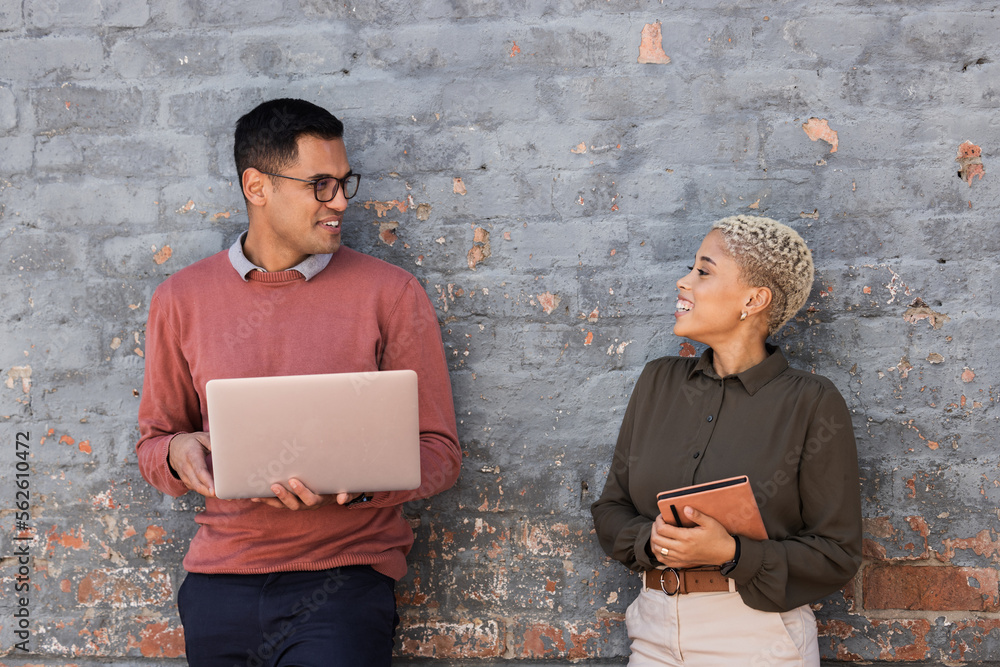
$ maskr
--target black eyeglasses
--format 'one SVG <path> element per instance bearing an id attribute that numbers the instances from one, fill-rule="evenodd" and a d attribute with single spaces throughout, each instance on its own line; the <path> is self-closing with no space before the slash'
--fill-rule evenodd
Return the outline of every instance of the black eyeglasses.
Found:
<path id="1" fill-rule="evenodd" d="M 329 177 L 313 180 L 303 179 L 265 172 L 260 172 L 270 176 L 283 178 L 312 184 L 314 188 L 314 195 L 317 201 L 324 203 L 331 201 L 335 198 L 339 188 L 342 188 L 346 199 L 350 199 L 357 194 L 361 175 L 352 173 L 342 178 Z"/>

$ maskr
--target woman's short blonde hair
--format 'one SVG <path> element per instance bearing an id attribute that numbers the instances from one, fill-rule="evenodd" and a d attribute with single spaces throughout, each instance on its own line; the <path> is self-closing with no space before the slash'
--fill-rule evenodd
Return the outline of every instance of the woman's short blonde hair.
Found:
<path id="1" fill-rule="evenodd" d="M 814 266 L 811 253 L 801 236 L 791 227 L 769 218 L 745 215 L 738 215 L 719 220 L 712 225 L 712 230 L 717 230 L 722 234 L 725 246 L 741 270 L 741 278 L 748 286 L 769 288 L 772 294 L 768 323 L 768 334 L 773 335 L 792 318 L 806 302 L 814 280 Z"/>

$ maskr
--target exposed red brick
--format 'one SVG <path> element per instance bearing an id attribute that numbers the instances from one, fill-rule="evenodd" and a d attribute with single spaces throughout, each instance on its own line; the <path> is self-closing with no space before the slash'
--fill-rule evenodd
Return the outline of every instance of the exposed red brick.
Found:
<path id="1" fill-rule="evenodd" d="M 683 342 L 680 346 L 679 356 L 684 357 L 692 357 L 696 356 L 696 349 L 691 343 L 687 342 Z"/>
<path id="2" fill-rule="evenodd" d="M 519 647 L 518 656 L 522 658 L 544 658 L 563 654 L 567 648 L 560 629 L 542 623 L 527 627 L 524 633 L 523 644 Z"/>
<path id="3" fill-rule="evenodd" d="M 384 221 L 373 223 L 379 225 L 379 240 L 392 247 L 398 239 L 398 237 L 395 232 L 399 225 L 398 221 Z"/>
<path id="4" fill-rule="evenodd" d="M 490 233 L 485 229 L 481 227 L 475 227 L 474 234 L 473 245 L 468 252 L 467 259 L 468 265 L 470 269 L 475 270 L 476 265 L 491 256 Z"/>
<path id="5" fill-rule="evenodd" d="M 817 623 L 819 637 L 834 637 L 843 640 L 855 635 L 856 630 L 853 626 L 843 621 L 835 619 L 831 619 L 825 622 L 822 621 Z"/>
<path id="6" fill-rule="evenodd" d="M 504 654 L 503 635 L 497 622 L 477 619 L 461 623 L 448 623 L 436 621 L 422 621 L 404 619 L 399 653 L 406 656 L 442 659 L 463 659 L 500 657 Z"/>
<path id="7" fill-rule="evenodd" d="M 408 203 L 404 201 L 393 200 L 387 201 L 367 200 L 363 205 L 366 210 L 373 208 L 375 209 L 377 217 L 381 218 L 394 208 L 404 214 L 408 208 Z"/>
<path id="8" fill-rule="evenodd" d="M 184 640 L 183 627 L 169 628 L 169 623 L 165 621 L 160 623 L 149 623 L 140 632 L 140 636 L 137 641 L 130 632 L 128 636 L 128 649 L 138 648 L 144 657 L 160 657 L 175 658 L 184 655 Z"/>
<path id="9" fill-rule="evenodd" d="M 827 120 L 813 117 L 801 126 L 807 135 L 812 141 L 823 140 L 831 145 L 830 154 L 838 151 L 838 133 L 830 128 Z"/>
<path id="10" fill-rule="evenodd" d="M 945 559 L 950 560 L 955 556 L 955 550 L 960 549 L 964 550 L 970 549 L 979 556 L 993 557 L 995 561 L 1000 560 L 1000 535 L 994 541 L 993 534 L 990 529 L 984 529 L 978 533 L 975 537 L 958 539 L 946 539 L 942 540 L 946 550 L 940 555 Z"/>
<path id="11" fill-rule="evenodd" d="M 1000 584 L 997 570 L 987 568 L 943 567 L 873 564 L 864 570 L 864 609 L 889 609 L 943 611 L 1000 611 Z"/>
<path id="12" fill-rule="evenodd" d="M 119 609 L 127 607 L 143 607 L 148 605 L 168 603 L 174 597 L 168 574 L 159 569 L 148 570 L 132 568 L 122 568 L 117 570 L 99 569 L 88 573 L 78 584 L 77 599 L 81 605 L 89 607 L 100 605 Z"/>
<path id="13" fill-rule="evenodd" d="M 172 250 L 169 245 L 165 245 L 158 251 L 154 254 L 153 259 L 156 264 L 160 265 L 164 263 L 171 258 L 172 254 Z"/>
<path id="14" fill-rule="evenodd" d="M 55 546 L 58 545 L 68 549 L 89 549 L 89 542 L 85 541 L 82 534 L 82 527 L 78 528 L 75 533 L 71 531 L 61 533 L 57 533 L 57 529 L 54 525 L 46 535 L 47 539 L 46 554 L 48 558 L 54 554 Z"/>
<path id="15" fill-rule="evenodd" d="M 670 64 L 670 57 L 666 55 L 662 47 L 662 39 L 661 24 L 658 19 L 655 23 L 645 25 L 642 30 L 641 37 L 641 42 L 637 62 L 643 64 Z"/>
<path id="16" fill-rule="evenodd" d="M 545 292 L 538 295 L 538 301 L 546 314 L 551 314 L 559 304 L 561 300 L 559 296 L 549 292 Z"/>
<path id="17" fill-rule="evenodd" d="M 958 174 L 960 178 L 968 183 L 969 187 L 971 187 L 973 179 L 977 177 L 981 180 L 985 172 L 981 157 L 981 148 L 970 141 L 966 141 L 960 145 L 956 159 L 960 166 Z"/>

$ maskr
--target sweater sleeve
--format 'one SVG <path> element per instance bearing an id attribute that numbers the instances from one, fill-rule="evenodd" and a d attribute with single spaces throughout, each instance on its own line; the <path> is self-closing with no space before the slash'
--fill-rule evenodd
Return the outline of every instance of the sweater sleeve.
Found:
<path id="1" fill-rule="evenodd" d="M 861 563 L 862 530 L 857 453 L 850 414 L 841 395 L 831 387 L 821 397 L 808 429 L 805 442 L 787 455 L 799 457 L 799 493 L 803 527 L 785 539 L 757 541 L 741 536 L 741 557 L 736 567 L 729 575 L 736 581 L 737 589 L 748 606 L 765 611 L 785 611 L 812 602 L 838 590 L 855 574 Z"/>
<path id="2" fill-rule="evenodd" d="M 629 488 L 629 462 L 632 456 L 632 436 L 635 414 L 641 396 L 647 387 L 648 365 L 637 382 L 632 394 L 623 419 L 609 473 L 601 497 L 590 506 L 599 542 L 607 554 L 633 570 L 648 570 L 657 567 L 650 554 L 649 545 L 653 521 L 640 513 L 633 503 Z"/>
<path id="3" fill-rule="evenodd" d="M 138 416 L 140 437 L 136 447 L 141 475 L 153 486 L 164 493 L 176 497 L 184 494 L 189 490 L 172 472 L 167 461 L 170 441 L 175 434 L 202 431 L 200 404 L 188 366 L 175 333 L 169 322 L 169 309 L 163 302 L 158 291 L 152 298 L 146 330 L 145 371 Z"/>
<path id="4" fill-rule="evenodd" d="M 413 500 L 430 497 L 452 486 L 458 478 L 461 466 L 461 455 L 449 375 L 436 313 L 426 294 L 416 278 L 410 277 L 394 307 L 384 328 L 384 335 L 379 364 L 379 370 L 414 370 L 418 377 L 421 483 L 418 489 L 410 491 L 376 492 L 370 502 L 353 505 L 352 509 L 374 508 L 399 505 Z"/>

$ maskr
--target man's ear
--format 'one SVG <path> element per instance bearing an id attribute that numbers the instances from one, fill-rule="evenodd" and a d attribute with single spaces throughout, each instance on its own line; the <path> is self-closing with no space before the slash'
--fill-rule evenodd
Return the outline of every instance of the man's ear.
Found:
<path id="1" fill-rule="evenodd" d="M 750 314 L 764 311 L 769 307 L 772 301 L 772 293 L 770 289 L 766 287 L 758 287 L 753 290 L 746 303 L 744 309 Z"/>
<path id="2" fill-rule="evenodd" d="M 266 180 L 266 176 L 261 172 L 254 168 L 248 168 L 243 173 L 241 183 L 244 196 L 250 205 L 261 206 L 266 203 L 268 192 L 268 184 Z"/>

